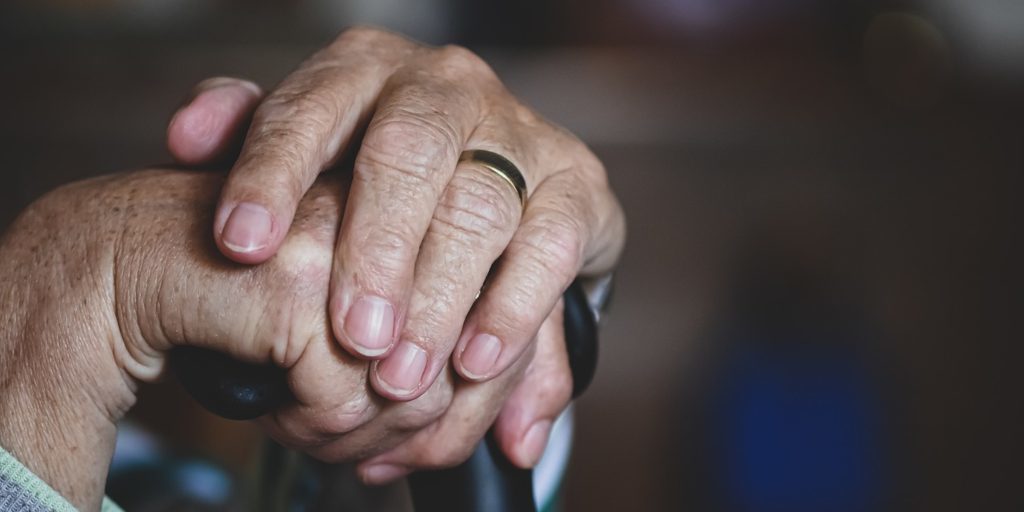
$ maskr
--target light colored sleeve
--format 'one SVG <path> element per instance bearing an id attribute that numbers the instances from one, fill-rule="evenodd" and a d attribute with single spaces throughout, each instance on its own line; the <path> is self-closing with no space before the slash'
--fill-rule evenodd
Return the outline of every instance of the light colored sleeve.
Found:
<path id="1" fill-rule="evenodd" d="M 0 446 L 0 511 L 7 512 L 77 512 L 77 509 L 64 499 L 60 494 L 30 471 L 19 461 Z M 100 512 L 123 512 L 121 508 L 105 497 Z"/>

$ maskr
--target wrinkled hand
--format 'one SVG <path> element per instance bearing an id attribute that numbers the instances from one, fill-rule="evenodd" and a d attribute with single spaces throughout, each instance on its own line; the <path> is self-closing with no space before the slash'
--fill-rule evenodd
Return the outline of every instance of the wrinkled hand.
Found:
<path id="1" fill-rule="evenodd" d="M 550 396 L 563 405 L 571 392 L 558 314 L 541 332 L 535 353 L 521 359 L 506 373 L 490 382 L 455 384 L 447 371 L 416 399 L 400 403 L 382 399 L 368 387 L 369 362 L 351 356 L 332 340 L 326 307 L 328 278 L 345 189 L 339 180 L 314 184 L 298 206 L 291 228 L 274 257 L 261 266 L 242 266 L 223 260 L 208 241 L 210 214 L 223 178 L 217 175 L 168 171 L 150 171 L 86 181 L 57 189 L 27 209 L 5 235 L 0 248 L 0 327 L 0 443 L 78 506 L 90 509 L 98 505 L 113 445 L 114 424 L 134 403 L 137 382 L 155 380 L 163 371 L 167 352 L 176 345 L 195 345 L 225 352 L 243 360 L 273 363 L 285 367 L 296 402 L 259 420 L 278 441 L 328 461 L 363 460 L 359 473 L 370 483 L 385 482 L 418 468 L 448 466 L 463 461 L 494 420 L 510 392 L 525 399 Z M 513 437 L 499 428 L 499 438 L 517 462 L 531 462 L 542 439 Z M 558 412 L 506 407 L 500 412 L 507 426 L 554 416 Z M 524 372 L 532 374 L 511 391 Z"/>
<path id="2" fill-rule="evenodd" d="M 381 396 L 406 401 L 426 392 L 452 358 L 454 368 L 466 381 L 481 382 L 506 374 L 531 353 L 532 342 L 544 322 L 560 324 L 553 312 L 560 297 L 577 274 L 602 274 L 611 268 L 624 242 L 624 217 L 608 186 L 603 166 L 580 141 L 518 102 L 480 58 L 460 47 L 429 48 L 380 30 L 359 28 L 347 31 L 305 62 L 266 97 L 255 83 L 221 77 L 202 82 L 169 124 L 168 147 L 180 162 L 197 165 L 224 158 L 248 128 L 241 151 L 220 198 L 213 224 L 216 243 L 225 256 L 243 263 L 260 263 L 278 252 L 293 223 L 297 205 L 319 174 L 336 163 L 347 148 L 355 153 L 353 180 L 331 267 L 329 312 L 334 335 L 346 350 L 360 358 L 377 359 L 368 377 Z M 530 194 L 525 210 L 511 187 L 492 172 L 474 163 L 458 162 L 465 149 L 488 149 L 511 159 L 524 174 Z M 520 440 L 550 412 L 516 425 L 499 422 L 498 429 Z M 510 408 L 551 411 L 566 405 L 542 394 L 533 405 L 510 400 Z M 536 459 L 512 456 L 520 465 Z"/>

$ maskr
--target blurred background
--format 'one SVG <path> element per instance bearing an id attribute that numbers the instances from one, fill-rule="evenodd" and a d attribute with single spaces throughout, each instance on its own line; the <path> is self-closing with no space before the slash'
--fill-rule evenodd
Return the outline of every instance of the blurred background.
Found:
<path id="1" fill-rule="evenodd" d="M 602 332 L 602 355 L 596 382 L 577 406 L 577 440 L 566 485 L 565 510 L 739 510 L 744 511 L 1021 510 L 1022 354 L 1021 189 L 1024 94 L 1024 3 L 1004 0 L 508 0 L 477 2 L 466 0 L 9 0 L 0 5 L 3 116 L 0 122 L 0 216 L 4 226 L 31 200 L 62 182 L 169 161 L 163 136 L 167 120 L 194 83 L 213 75 L 238 75 L 271 87 L 308 55 L 353 23 L 373 23 L 427 42 L 463 44 L 484 56 L 516 95 L 587 141 L 604 161 L 630 220 L 630 240 L 618 274 L 618 291 Z M 251 462 L 260 437 L 252 428 L 215 419 L 189 403 L 174 383 L 147 388 L 136 415 L 137 426 L 164 431 L 163 448 L 182 458 L 205 457 L 239 475 Z"/>

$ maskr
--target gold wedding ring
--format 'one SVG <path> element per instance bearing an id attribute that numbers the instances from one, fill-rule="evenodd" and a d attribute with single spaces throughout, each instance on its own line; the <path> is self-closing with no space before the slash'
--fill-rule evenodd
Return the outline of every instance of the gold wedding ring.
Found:
<path id="1" fill-rule="evenodd" d="M 474 162 L 498 175 L 513 188 L 520 200 L 522 208 L 525 209 L 527 197 L 527 188 L 525 178 L 515 165 L 506 158 L 496 153 L 485 150 L 467 150 L 462 153 L 459 159 L 460 162 Z"/>

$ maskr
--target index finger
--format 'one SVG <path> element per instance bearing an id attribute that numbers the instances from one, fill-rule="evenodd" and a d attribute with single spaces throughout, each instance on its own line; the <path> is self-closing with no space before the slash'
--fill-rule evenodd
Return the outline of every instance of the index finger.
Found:
<path id="1" fill-rule="evenodd" d="M 411 44 L 403 39 L 373 31 L 355 30 L 346 32 L 331 46 L 314 55 L 279 85 L 256 110 L 241 153 L 224 186 L 214 221 L 214 237 L 223 254 L 240 263 L 258 263 L 266 260 L 276 252 L 291 224 L 298 202 L 322 170 L 337 157 L 375 101 L 387 77 L 404 55 L 403 51 Z M 382 36 L 390 38 L 385 42 L 379 41 Z"/>

